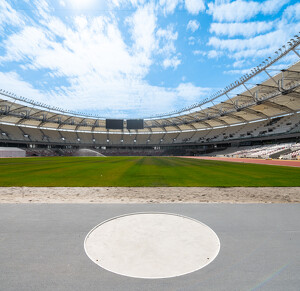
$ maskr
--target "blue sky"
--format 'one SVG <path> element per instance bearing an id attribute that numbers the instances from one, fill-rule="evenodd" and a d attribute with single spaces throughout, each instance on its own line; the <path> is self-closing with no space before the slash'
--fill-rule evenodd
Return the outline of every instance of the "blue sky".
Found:
<path id="1" fill-rule="evenodd" d="M 83 112 L 92 113 L 105 117 L 125 118 L 146 117 L 179 109 L 198 102 L 234 81 L 274 52 L 300 31 L 300 3 L 291 0 L 239 1 L 218 0 L 214 1 L 192 0 L 164 0 L 154 1 L 132 0 L 33 0 L 0 0 L 0 88 L 37 101 L 62 108 Z M 295 58 L 288 58 L 285 62 L 293 62 Z"/>

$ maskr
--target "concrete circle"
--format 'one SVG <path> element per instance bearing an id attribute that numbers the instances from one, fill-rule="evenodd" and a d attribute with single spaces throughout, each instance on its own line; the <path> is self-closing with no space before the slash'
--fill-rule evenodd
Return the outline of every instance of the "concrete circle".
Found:
<path id="1" fill-rule="evenodd" d="M 190 273 L 204 267 L 214 260 L 218 254 L 220 249 L 220 242 L 218 237 L 214 231 L 206 225 L 196 220 L 186 217 L 174 214 L 166 213 L 134 213 L 113 218 L 98 225 L 89 232 L 85 239 L 84 245 L 85 251 L 89 258 L 96 264 L 105 269 L 118 274 L 138 278 L 153 279 L 174 277 Z"/>

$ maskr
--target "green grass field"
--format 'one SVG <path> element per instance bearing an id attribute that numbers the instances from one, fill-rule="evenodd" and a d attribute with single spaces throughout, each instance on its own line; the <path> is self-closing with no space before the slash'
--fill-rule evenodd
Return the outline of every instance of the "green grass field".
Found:
<path id="1" fill-rule="evenodd" d="M 85 157 L 48 157 L 46 158 L 22 158 L 0 159 L 0 186 L 54 186 L 59 187 L 68 186 L 78 187 L 101 186 L 126 186 L 139 187 L 172 186 L 176 187 L 183 186 L 209 186 L 220 187 L 243 186 L 300 186 L 300 168 L 277 166 L 235 163 L 207 160 L 188 159 L 173 157 L 113 157 L 97 158 L 93 157 L 89 158 Z"/>

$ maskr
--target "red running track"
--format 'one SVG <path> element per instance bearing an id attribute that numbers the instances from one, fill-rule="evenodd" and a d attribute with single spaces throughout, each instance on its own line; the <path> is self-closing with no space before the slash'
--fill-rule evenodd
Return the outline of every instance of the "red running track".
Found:
<path id="1" fill-rule="evenodd" d="M 285 166 L 300 167 L 300 160 L 267 160 L 261 159 L 241 158 L 237 158 L 217 157 L 213 157 L 195 156 L 181 156 L 184 158 L 190 158 L 206 160 L 214 160 L 232 162 L 248 163 L 259 164 L 274 165 Z"/>

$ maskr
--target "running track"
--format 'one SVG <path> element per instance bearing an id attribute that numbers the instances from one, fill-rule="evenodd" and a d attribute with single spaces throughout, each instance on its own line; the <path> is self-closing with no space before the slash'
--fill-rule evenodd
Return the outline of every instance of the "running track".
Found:
<path id="1" fill-rule="evenodd" d="M 216 160 L 220 161 L 233 162 L 248 163 L 259 164 L 274 165 L 285 166 L 300 167 L 300 160 L 267 160 L 261 159 L 241 158 L 234 158 L 220 157 L 192 156 L 184 156 L 184 158 L 190 158 L 206 160 Z"/>

